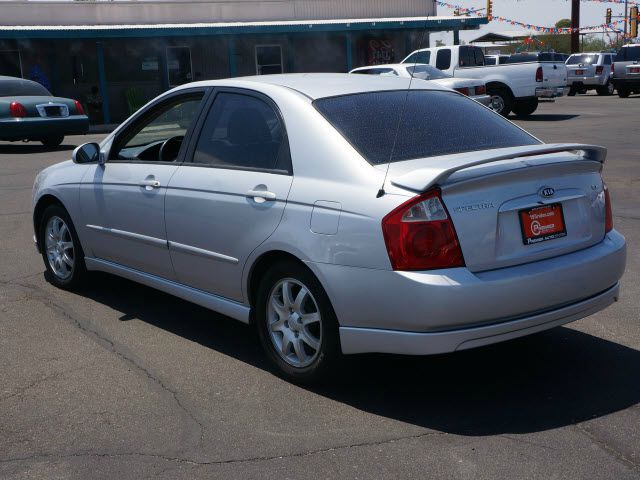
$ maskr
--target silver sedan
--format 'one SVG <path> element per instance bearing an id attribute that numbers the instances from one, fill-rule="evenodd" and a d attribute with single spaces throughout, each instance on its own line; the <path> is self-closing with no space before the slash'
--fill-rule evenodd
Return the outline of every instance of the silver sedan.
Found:
<path id="1" fill-rule="evenodd" d="M 603 147 L 575 144 L 545 144 L 493 112 L 461 94 L 405 78 L 336 74 L 271 76 L 192 83 L 167 92 L 139 111 L 99 144 L 85 144 L 74 151 L 72 160 L 49 167 L 37 176 L 33 192 L 34 239 L 54 285 L 71 289 L 87 283 L 89 271 L 104 271 L 154 287 L 255 326 L 266 353 L 280 374 L 296 382 L 312 382 L 325 377 L 343 353 L 381 352 L 425 355 L 468 349 L 527 335 L 588 316 L 617 301 L 626 259 L 625 239 L 613 228 L 610 197 L 601 176 L 606 153 Z"/>

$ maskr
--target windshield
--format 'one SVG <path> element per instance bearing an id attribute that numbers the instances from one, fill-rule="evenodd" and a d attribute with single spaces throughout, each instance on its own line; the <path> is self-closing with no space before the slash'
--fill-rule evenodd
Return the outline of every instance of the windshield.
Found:
<path id="1" fill-rule="evenodd" d="M 585 54 L 581 55 L 573 55 L 567 60 L 567 65 L 586 64 L 590 65 L 595 64 L 599 61 L 599 55 L 590 55 Z"/>
<path id="2" fill-rule="evenodd" d="M 0 78 L 0 97 L 21 96 L 51 96 L 51 93 L 41 85 L 32 81 L 20 79 L 15 79 L 1 80 Z"/>
<path id="3" fill-rule="evenodd" d="M 452 76 L 447 74 L 436 68 L 429 65 L 416 65 L 412 66 L 406 67 L 407 71 L 413 76 L 420 79 L 425 80 L 434 80 L 448 78 L 452 78 Z"/>
<path id="4" fill-rule="evenodd" d="M 371 92 L 320 99 L 313 102 L 316 108 L 359 152 L 368 162 L 374 165 L 435 156 L 490 149 L 538 144 L 536 139 L 502 117 L 468 98 L 452 92 L 419 90 L 405 91 L 389 91 Z M 406 100 L 404 111 L 398 108 Z"/>

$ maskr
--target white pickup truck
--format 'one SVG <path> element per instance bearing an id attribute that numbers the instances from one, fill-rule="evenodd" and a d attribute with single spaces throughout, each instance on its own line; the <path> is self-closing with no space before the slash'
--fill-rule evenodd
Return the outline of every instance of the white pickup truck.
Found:
<path id="1" fill-rule="evenodd" d="M 537 55 L 513 55 L 503 64 L 486 66 L 484 54 L 478 46 L 445 46 L 418 50 L 410 54 L 402 63 L 416 63 L 429 64 L 455 77 L 483 79 L 486 84 L 487 91 L 492 97 L 492 108 L 506 117 L 512 112 L 519 116 L 530 115 L 538 108 L 538 98 L 555 98 L 568 94 L 566 66 L 562 60 L 555 61 L 555 56 L 551 53 L 548 61 L 541 61 Z"/>

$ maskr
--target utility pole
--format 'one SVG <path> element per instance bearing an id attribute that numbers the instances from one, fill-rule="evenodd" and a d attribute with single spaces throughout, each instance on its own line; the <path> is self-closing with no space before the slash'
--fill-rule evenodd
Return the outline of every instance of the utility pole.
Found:
<path id="1" fill-rule="evenodd" d="M 628 0 L 625 0 L 624 23 L 624 33 L 625 41 L 627 36 L 628 30 L 629 17 L 628 10 Z"/>
<path id="2" fill-rule="evenodd" d="M 580 34 L 579 30 L 580 26 L 580 0 L 572 0 L 571 26 L 572 30 L 571 35 L 571 54 L 580 52 Z"/>

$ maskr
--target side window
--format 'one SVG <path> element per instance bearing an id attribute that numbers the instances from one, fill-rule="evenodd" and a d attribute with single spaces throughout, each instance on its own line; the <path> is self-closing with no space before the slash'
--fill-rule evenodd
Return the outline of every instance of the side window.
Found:
<path id="1" fill-rule="evenodd" d="M 177 159 L 185 134 L 194 122 L 200 109 L 200 105 L 204 95 L 203 91 L 171 98 L 154 107 L 118 136 L 110 153 L 110 160 L 133 161 L 151 161 L 172 162 Z"/>
<path id="2" fill-rule="evenodd" d="M 459 67 L 468 67 L 472 66 L 474 62 L 473 57 L 473 52 L 471 48 L 463 46 L 459 48 Z"/>
<path id="3" fill-rule="evenodd" d="M 421 51 L 413 54 L 408 57 L 403 63 L 410 63 L 417 64 L 415 63 L 429 64 L 430 60 L 431 52 L 429 51 Z"/>
<path id="4" fill-rule="evenodd" d="M 481 49 L 476 47 L 474 49 L 473 47 L 474 55 L 474 65 L 477 66 L 484 66 L 485 64 L 485 58 L 483 53 Z"/>
<path id="5" fill-rule="evenodd" d="M 604 64 L 606 65 L 610 65 L 612 62 L 611 55 L 605 55 L 604 58 Z"/>
<path id="6" fill-rule="evenodd" d="M 496 58 L 494 57 L 486 57 L 485 59 L 486 65 L 496 65 Z"/>
<path id="7" fill-rule="evenodd" d="M 451 49 L 442 49 L 438 51 L 436 59 L 436 68 L 443 70 L 448 70 L 451 66 Z"/>
<path id="8" fill-rule="evenodd" d="M 284 128 L 278 115 L 268 103 L 251 95 L 224 92 L 217 95 L 202 129 L 193 158 L 193 163 L 230 168 L 272 170 L 291 173 L 291 164 L 288 145 Z"/>

